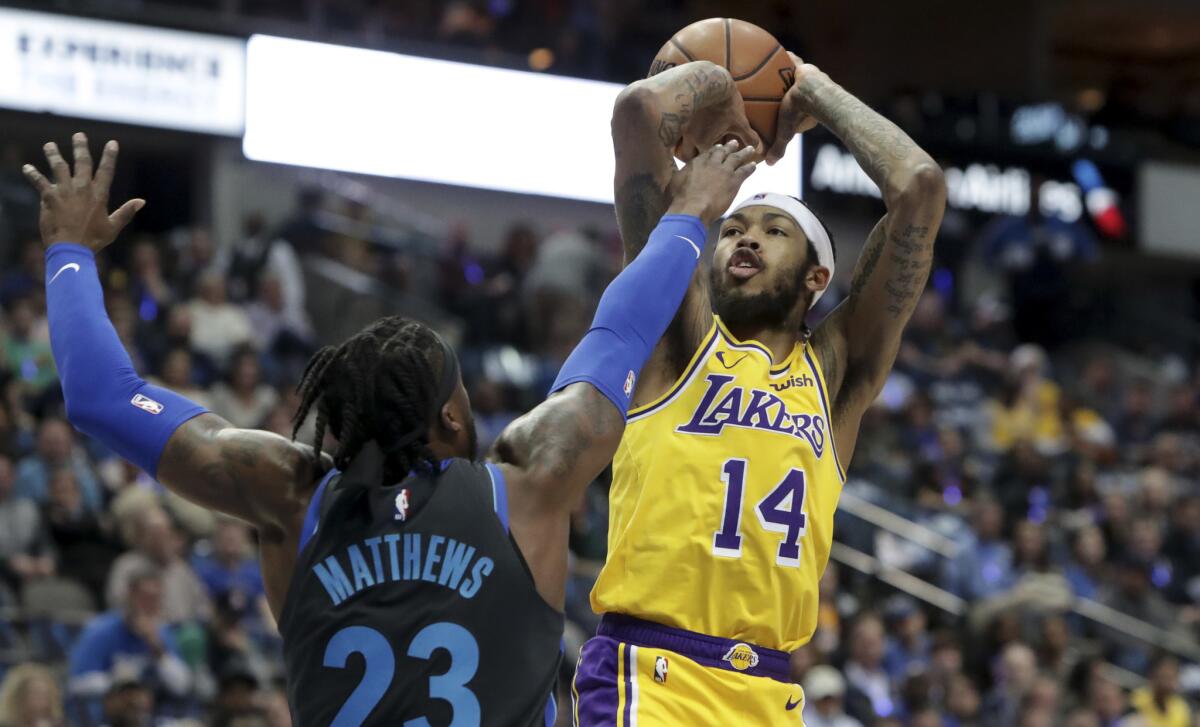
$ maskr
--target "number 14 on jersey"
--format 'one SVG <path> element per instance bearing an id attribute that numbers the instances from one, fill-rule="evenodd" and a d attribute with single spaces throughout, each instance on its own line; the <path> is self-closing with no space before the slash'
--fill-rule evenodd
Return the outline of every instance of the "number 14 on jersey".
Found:
<path id="1" fill-rule="evenodd" d="M 764 530 L 785 534 L 776 553 L 776 563 L 783 566 L 800 567 L 800 540 L 806 532 L 806 517 L 804 505 L 806 487 L 804 470 L 791 469 L 779 484 L 753 507 L 760 525 Z M 726 461 L 722 467 L 721 480 L 725 485 L 725 496 L 722 521 L 713 538 L 713 553 L 719 557 L 740 558 L 742 554 L 742 537 L 741 524 L 746 477 L 749 464 L 746 459 L 734 458 Z"/>

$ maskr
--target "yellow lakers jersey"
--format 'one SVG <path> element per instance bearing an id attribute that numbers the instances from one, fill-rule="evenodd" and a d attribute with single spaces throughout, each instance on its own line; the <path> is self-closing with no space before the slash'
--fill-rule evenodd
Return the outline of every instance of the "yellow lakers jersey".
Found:
<path id="1" fill-rule="evenodd" d="M 829 558 L 834 514 L 845 477 L 834 448 L 825 383 L 813 350 L 799 342 L 785 361 L 773 363 L 768 348 L 754 341 L 737 341 L 714 315 L 714 324 L 678 382 L 658 400 L 629 412 L 628 425 L 614 459 L 607 558 L 590 598 L 596 612 L 621 613 L 692 631 L 790 651 L 810 640 L 817 623 L 818 583 Z"/>

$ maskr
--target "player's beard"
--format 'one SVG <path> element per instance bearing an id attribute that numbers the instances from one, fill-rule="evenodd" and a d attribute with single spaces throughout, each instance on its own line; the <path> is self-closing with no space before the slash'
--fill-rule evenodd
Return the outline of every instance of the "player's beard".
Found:
<path id="1" fill-rule="evenodd" d="M 710 272 L 710 293 L 713 310 L 727 326 L 734 328 L 745 326 L 765 327 L 779 327 L 786 323 L 799 299 L 804 293 L 805 264 L 784 272 L 774 286 L 760 292 L 748 294 L 731 284 L 724 284 L 729 280 L 715 265 Z"/>

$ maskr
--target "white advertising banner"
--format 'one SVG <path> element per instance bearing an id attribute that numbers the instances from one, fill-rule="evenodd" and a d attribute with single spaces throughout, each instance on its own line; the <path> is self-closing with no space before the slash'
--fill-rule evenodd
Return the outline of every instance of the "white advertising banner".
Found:
<path id="1" fill-rule="evenodd" d="M 243 125 L 245 66 L 245 42 L 239 39 L 34 12 L 0 9 L 0 107 L 232 136 L 241 135 Z"/>
<path id="2" fill-rule="evenodd" d="M 605 203 L 613 202 L 613 154 L 610 131 L 613 104 L 622 85 L 265 36 L 253 36 L 248 43 L 246 127 L 242 150 L 253 160 Z M 800 143 L 795 139 L 784 160 L 772 168 L 762 164 L 742 189 L 743 197 L 763 190 L 800 195 Z"/>

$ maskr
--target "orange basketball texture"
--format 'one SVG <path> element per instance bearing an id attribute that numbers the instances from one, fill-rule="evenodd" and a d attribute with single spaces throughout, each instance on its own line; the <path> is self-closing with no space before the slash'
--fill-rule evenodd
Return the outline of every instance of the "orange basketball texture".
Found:
<path id="1" fill-rule="evenodd" d="M 747 120 L 768 148 L 775 138 L 779 104 L 795 80 L 795 67 L 789 55 L 769 32 L 751 23 L 731 18 L 709 18 L 687 26 L 675 34 L 657 53 L 650 69 L 650 76 L 681 64 L 698 60 L 707 60 L 723 66 L 729 70 L 745 103 Z"/>

